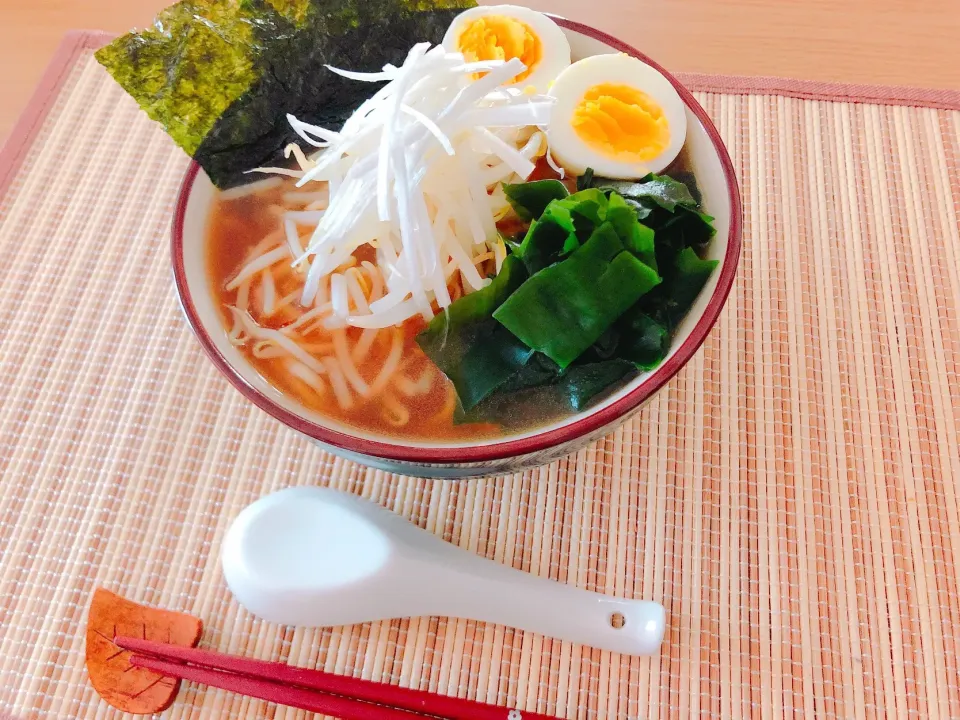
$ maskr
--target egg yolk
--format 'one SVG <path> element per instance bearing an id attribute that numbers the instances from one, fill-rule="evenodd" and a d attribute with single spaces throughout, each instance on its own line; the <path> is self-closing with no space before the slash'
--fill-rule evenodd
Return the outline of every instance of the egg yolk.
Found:
<path id="1" fill-rule="evenodd" d="M 457 46 L 467 62 L 494 60 L 508 61 L 517 57 L 526 65 L 526 70 L 513 78 L 511 82 L 515 83 L 523 80 L 531 74 L 540 62 L 543 54 L 543 48 L 540 39 L 529 26 L 514 18 L 500 15 L 486 15 L 472 20 L 464 27 L 459 36 Z"/>
<path id="2" fill-rule="evenodd" d="M 668 121 L 658 103 L 646 93 L 627 85 L 607 83 L 593 86 L 584 95 L 575 109 L 572 121 L 573 128 L 581 139 L 593 149 L 607 156 L 626 162 L 644 162 L 652 159 L 661 153 L 670 142 L 670 130 Z"/>

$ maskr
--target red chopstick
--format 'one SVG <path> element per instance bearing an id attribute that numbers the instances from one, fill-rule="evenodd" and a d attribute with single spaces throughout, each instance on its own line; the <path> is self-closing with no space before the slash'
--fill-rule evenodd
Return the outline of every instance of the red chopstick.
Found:
<path id="1" fill-rule="evenodd" d="M 180 646 L 127 637 L 117 637 L 114 641 L 119 647 L 136 653 L 130 659 L 131 664 L 163 674 L 288 706 L 336 716 L 346 720 L 414 720 L 418 718 L 440 718 L 444 720 L 558 720 L 551 716 L 517 711 L 493 705 L 318 671 Z"/>
<path id="2" fill-rule="evenodd" d="M 192 666 L 146 656 L 134 655 L 131 659 L 131 664 L 151 670 L 163 675 L 172 676 L 283 705 L 342 718 L 346 720 L 423 720 L 437 717 L 325 693 L 310 689 L 295 687 L 204 667 Z"/>

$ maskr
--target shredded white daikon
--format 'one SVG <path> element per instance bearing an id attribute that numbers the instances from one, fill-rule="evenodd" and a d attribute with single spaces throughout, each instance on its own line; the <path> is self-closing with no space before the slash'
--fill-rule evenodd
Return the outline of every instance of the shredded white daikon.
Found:
<path id="1" fill-rule="evenodd" d="M 272 273 L 265 269 L 262 273 L 261 287 L 262 291 L 262 309 L 265 317 L 269 317 L 275 312 L 276 292 L 275 284 Z"/>
<path id="2" fill-rule="evenodd" d="M 325 393 L 326 387 L 320 375 L 311 370 L 303 364 L 293 360 L 287 361 L 287 367 L 290 372 L 305 383 L 320 395 Z"/>
<path id="3" fill-rule="evenodd" d="M 239 327 L 248 336 L 259 341 L 270 341 L 277 346 L 283 349 L 290 355 L 315 372 L 324 373 L 324 366 L 315 358 L 304 350 L 293 340 L 276 330 L 260 327 L 246 311 L 241 311 L 234 307 L 227 307 L 233 317 L 235 333 Z"/>
<path id="4" fill-rule="evenodd" d="M 463 275 L 466 291 L 478 290 L 490 282 L 478 274 L 473 258 L 490 253 L 499 268 L 505 252 L 494 225 L 508 207 L 499 183 L 526 180 L 545 149 L 543 134 L 536 129 L 549 123 L 553 99 L 499 87 L 526 69 L 519 60 L 466 63 L 463 56 L 422 42 L 412 48 L 402 66 L 387 65 L 380 72 L 366 73 L 330 68 L 332 72 L 358 82 L 387 82 L 335 132 L 288 116 L 292 128 L 306 144 L 323 149 L 309 158 L 288 147 L 302 169 L 282 173 L 300 175 L 297 186 L 313 192 L 313 183 L 326 183 L 329 203 L 324 211 L 289 211 L 284 218 L 285 252 L 295 252 L 295 264 L 307 273 L 300 304 L 309 308 L 323 287 L 329 286 L 333 315 L 324 321 L 327 328 L 348 325 L 374 330 L 399 324 L 417 315 L 430 319 L 434 302 L 443 309 L 451 302 L 445 281 L 456 271 Z M 337 269 L 364 244 L 376 247 L 376 263 L 383 275 L 383 285 L 365 302 L 357 277 Z M 281 248 L 250 263 L 232 282 L 237 285 L 279 257 Z M 297 227 L 313 228 L 308 237 L 300 237 Z M 336 395 L 344 399 L 337 380 L 330 380 Z"/>
<path id="5" fill-rule="evenodd" d="M 245 281 L 249 279 L 261 271 L 282 260 L 289 258 L 290 255 L 288 247 L 282 246 L 261 255 L 253 260 L 240 271 L 235 278 L 226 285 L 226 290 L 231 291 L 236 289 Z"/>
<path id="6" fill-rule="evenodd" d="M 548 147 L 546 154 L 546 160 L 551 169 L 553 169 L 559 176 L 562 180 L 565 176 L 565 169 L 556 162 Z"/>

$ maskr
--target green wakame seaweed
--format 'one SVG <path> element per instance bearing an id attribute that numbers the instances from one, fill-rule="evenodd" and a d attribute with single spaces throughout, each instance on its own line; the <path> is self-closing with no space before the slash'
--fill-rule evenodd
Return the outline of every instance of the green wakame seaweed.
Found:
<path id="1" fill-rule="evenodd" d="M 661 282 L 658 274 L 625 248 L 612 223 L 603 221 L 593 232 L 590 239 L 563 261 L 539 271 L 519 286 L 493 313 L 493 317 L 529 347 L 546 355 L 564 369 L 594 344 L 613 323 L 643 295 Z"/>
<path id="2" fill-rule="evenodd" d="M 461 406 L 468 411 L 505 383 L 527 363 L 534 352 L 493 319 L 493 312 L 528 278 L 524 266 L 516 257 L 508 256 L 501 269 L 489 285 L 466 296 L 454 303 L 445 311 L 436 315 L 425 330 L 416 337 L 421 348 L 454 384 Z"/>
<path id="3" fill-rule="evenodd" d="M 691 177 L 648 176 L 635 183 L 596 178 L 589 170 L 577 181 L 578 192 L 568 196 L 553 184 L 535 183 L 507 187 L 507 194 L 519 216 L 534 218 L 526 235 L 509 243 L 514 257 L 521 259 L 532 275 L 493 313 L 523 344 L 537 350 L 510 376 L 472 407 L 458 409 L 457 422 L 495 422 L 509 428 L 523 427 L 525 408 L 536 407 L 546 418 L 581 409 L 641 371 L 654 370 L 668 354 L 673 333 L 715 269 L 718 261 L 702 259 L 699 254 L 715 233 L 711 217 L 701 211 L 700 195 Z M 585 251 L 594 256 L 598 241 L 612 253 L 615 237 L 622 248 L 617 258 L 636 257 L 634 269 L 647 268 L 631 280 L 623 275 L 612 282 L 577 272 L 587 283 L 573 283 L 569 271 Z M 642 296 L 626 310 L 622 289 L 641 290 Z M 592 257 L 593 270 L 601 270 L 607 257 Z M 585 245 L 581 236 L 586 229 L 592 232 Z M 657 275 L 656 268 L 663 280 L 650 287 Z M 489 338 L 493 346 L 504 338 Z"/>
<path id="4" fill-rule="evenodd" d="M 159 13 L 152 28 L 122 36 L 96 53 L 97 59 L 152 118 L 160 123 L 177 144 L 203 167 L 215 185 L 223 189 L 252 180 L 243 172 L 258 166 L 284 164 L 282 148 L 295 138 L 286 118 L 287 112 L 306 122 L 337 130 L 363 100 L 375 92 L 379 85 L 348 80 L 325 69 L 324 64 L 365 72 L 379 69 L 386 63 L 401 63 L 411 47 L 419 42 L 439 43 L 453 17 L 463 9 L 477 4 L 471 0 L 183 0 Z"/>

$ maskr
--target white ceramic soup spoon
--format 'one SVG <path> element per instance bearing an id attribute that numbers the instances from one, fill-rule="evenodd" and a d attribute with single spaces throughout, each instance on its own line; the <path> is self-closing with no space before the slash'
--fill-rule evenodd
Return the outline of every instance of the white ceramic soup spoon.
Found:
<path id="1" fill-rule="evenodd" d="M 293 626 L 337 626 L 385 619 L 424 616 L 458 617 L 504 625 L 602 649 L 633 655 L 654 654 L 660 646 L 665 628 L 665 609 L 656 602 L 620 599 L 575 588 L 498 564 L 456 547 L 371 502 L 343 492 L 315 487 L 299 487 L 276 492 L 242 510 L 226 534 L 222 555 L 225 579 L 239 602 L 252 613 L 268 621 Z"/>

